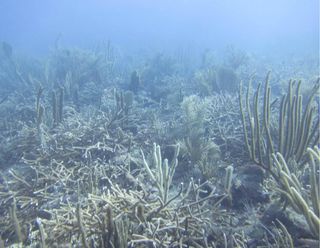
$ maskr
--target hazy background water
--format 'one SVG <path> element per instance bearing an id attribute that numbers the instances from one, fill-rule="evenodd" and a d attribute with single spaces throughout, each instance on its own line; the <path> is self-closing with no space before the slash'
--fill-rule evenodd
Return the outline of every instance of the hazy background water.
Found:
<path id="1" fill-rule="evenodd" d="M 77 46 L 83 48 L 93 48 L 97 43 L 110 40 L 126 51 L 171 50 L 183 47 L 187 49 L 203 49 L 210 48 L 219 49 L 231 44 L 245 50 L 265 54 L 288 54 L 319 53 L 319 0 L 313 0 L 208 0 L 88 0 L 0 0 L 0 39 L 9 43 L 18 51 L 35 55 L 46 54 L 58 38 L 62 46 Z"/>

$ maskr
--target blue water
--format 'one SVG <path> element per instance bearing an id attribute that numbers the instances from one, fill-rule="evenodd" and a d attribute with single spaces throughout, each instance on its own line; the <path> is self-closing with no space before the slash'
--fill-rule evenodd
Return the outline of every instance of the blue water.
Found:
<path id="1" fill-rule="evenodd" d="M 319 0 L 279 0 L 259 1 L 243 0 L 236 1 L 198 0 L 157 0 L 153 1 L 143 0 L 94 0 L 90 1 L 82 0 L 57 1 L 49 0 L 42 1 L 36 0 L 1 0 L 0 5 L 0 40 L 4 40 L 20 51 L 31 54 L 45 54 L 59 37 L 62 46 L 75 46 L 85 48 L 93 48 L 100 42 L 111 40 L 129 53 L 144 50 L 173 50 L 180 47 L 203 49 L 208 48 L 221 49 L 230 44 L 246 50 L 268 54 L 272 53 L 299 54 L 307 52 L 312 53 L 318 53 L 319 35 Z"/>

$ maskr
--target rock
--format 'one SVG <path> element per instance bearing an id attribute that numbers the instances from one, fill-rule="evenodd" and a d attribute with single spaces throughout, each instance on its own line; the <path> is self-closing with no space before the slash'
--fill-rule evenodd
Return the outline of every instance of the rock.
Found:
<path id="1" fill-rule="evenodd" d="M 272 227 L 276 222 L 277 224 L 277 220 L 281 222 L 286 228 L 291 235 L 294 240 L 296 240 L 302 238 L 312 238 L 312 234 L 308 231 L 308 228 L 305 221 L 301 218 L 302 216 L 295 213 L 292 209 L 288 208 L 285 210 L 277 203 L 272 203 L 266 210 L 263 214 L 261 221 L 264 225 L 268 227 Z"/>
<path id="2" fill-rule="evenodd" d="M 233 69 L 225 67 L 221 67 L 217 72 L 217 83 L 219 90 L 220 91 L 224 92 L 233 93 L 237 92 L 238 85 L 239 83 L 239 79 L 237 75 Z"/>
<path id="3" fill-rule="evenodd" d="M 235 176 L 233 180 L 233 185 L 231 190 L 232 196 L 232 206 L 235 208 L 243 208 L 245 204 L 252 204 L 254 205 L 258 203 L 265 203 L 269 201 L 269 197 L 264 191 L 263 193 L 262 185 L 264 177 L 264 172 L 260 166 L 253 164 L 249 164 L 238 168 L 235 172 Z"/>

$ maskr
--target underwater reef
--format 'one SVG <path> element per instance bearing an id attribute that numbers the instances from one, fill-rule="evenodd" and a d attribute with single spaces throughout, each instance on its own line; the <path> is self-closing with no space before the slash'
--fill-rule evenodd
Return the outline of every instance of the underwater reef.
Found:
<path id="1" fill-rule="evenodd" d="M 314 66 L 301 66 L 301 61 L 286 64 L 264 59 L 233 48 L 227 50 L 222 60 L 209 51 L 200 54 L 198 60 L 162 53 L 156 53 L 130 60 L 110 42 L 94 51 L 57 47 L 45 58 L 21 58 L 8 43 L 1 42 L 0 53 L 0 247 L 100 247 L 113 248 L 136 247 L 229 247 L 240 247 L 319 247 L 320 213 L 319 173 L 320 169 L 319 126 L 319 79 Z"/>

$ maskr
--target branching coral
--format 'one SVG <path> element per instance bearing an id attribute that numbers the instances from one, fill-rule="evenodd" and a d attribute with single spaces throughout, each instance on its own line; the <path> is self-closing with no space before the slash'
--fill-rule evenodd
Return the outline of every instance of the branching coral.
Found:
<path id="1" fill-rule="evenodd" d="M 130 73 L 139 66 L 128 61 L 121 66 L 121 71 L 116 71 L 116 57 L 109 42 L 104 51 L 88 52 L 72 49 L 55 49 L 46 66 L 31 63 L 27 69 L 30 76 L 24 79 L 24 72 L 4 74 L 3 78 L 10 74 L 19 87 L 15 94 L 0 97 L 0 111 L 2 115 L 0 126 L 1 155 L 0 166 L 7 166 L 11 169 L 0 171 L 0 247 L 17 244 L 26 247 L 114 247 L 244 247 L 265 244 L 265 240 L 270 240 L 279 246 L 292 243 L 286 227 L 281 226 L 277 233 L 284 239 L 274 236 L 270 238 L 265 235 L 266 231 L 260 233 L 266 237 L 253 238 L 247 229 L 248 215 L 226 207 L 226 201 L 235 200 L 233 189 L 233 172 L 237 178 L 240 172 L 237 166 L 243 162 L 244 154 L 242 147 L 240 114 L 235 97 L 228 94 L 212 93 L 214 86 L 219 91 L 233 91 L 236 87 L 237 76 L 232 69 L 218 70 L 219 66 L 215 64 L 200 72 L 199 76 L 205 89 L 205 99 L 196 96 L 195 88 L 190 78 L 194 71 L 181 71 L 184 61 L 179 61 L 170 57 L 158 56 L 145 71 L 141 70 L 141 83 L 134 74 L 133 91 L 140 82 L 142 87 L 134 93 L 126 91 L 128 84 L 123 78 L 130 80 Z M 306 215 L 305 209 L 299 210 L 302 200 L 294 194 L 296 190 L 316 215 L 320 211 L 316 204 L 320 197 L 316 187 L 311 187 L 310 193 L 303 182 L 300 189 L 292 188 L 297 185 L 291 158 L 298 154 L 300 164 L 306 165 L 305 145 L 316 142 L 316 129 L 308 133 L 308 127 L 316 124 L 312 102 L 304 115 L 299 91 L 292 82 L 287 97 L 280 106 L 284 117 L 280 123 L 286 129 L 281 142 L 275 137 L 279 132 L 273 121 L 274 108 L 278 102 L 271 102 L 269 85 L 266 85 L 264 103 L 260 103 L 259 93 L 255 95 L 255 103 L 248 108 L 253 114 L 245 114 L 248 149 L 256 162 L 260 162 L 278 179 L 280 192 L 298 202 L 295 207 L 314 226 L 312 215 Z M 271 150 L 283 152 L 291 174 L 287 173 L 278 156 L 278 167 L 270 164 Z M 7 50 L 6 61 L 9 70 L 16 69 L 12 55 Z M 260 207 L 252 212 L 251 221 L 257 224 Z M 314 159 L 314 165 L 310 162 L 311 175 L 316 175 L 317 165 Z M 155 142 L 152 152 L 145 157 L 143 152 Z M 317 185 L 318 176 L 311 176 L 311 185 Z M 232 63 L 235 68 L 241 63 L 241 56 Z M 224 172 L 220 167 L 226 167 L 226 178 L 220 177 Z M 229 161 L 232 166 L 225 166 L 224 161 Z M 291 186 L 286 189 L 285 178 Z M 277 174 L 279 165 L 283 172 Z M 180 144 L 172 146 L 178 139 Z M 263 104 L 262 114 L 258 113 Z"/>
<path id="2" fill-rule="evenodd" d="M 145 158 L 143 151 L 141 150 L 142 155 L 143 159 L 143 164 L 151 180 L 156 186 L 159 192 L 159 196 L 163 204 L 167 204 L 169 200 L 169 189 L 172 183 L 172 181 L 176 168 L 178 164 L 178 159 L 177 159 L 179 154 L 180 148 L 179 144 L 176 146 L 171 166 L 169 166 L 167 158 L 162 161 L 161 151 L 160 146 L 153 143 L 153 152 L 152 156 L 153 160 L 152 164 L 154 165 L 155 171 L 153 172 Z"/>
<path id="3" fill-rule="evenodd" d="M 239 100 L 244 136 L 247 149 L 252 160 L 261 165 L 266 169 L 270 171 L 271 163 L 271 154 L 278 151 L 284 155 L 287 160 L 294 159 L 298 164 L 303 164 L 303 159 L 306 154 L 306 150 L 308 146 L 312 146 L 318 143 L 319 135 L 318 130 L 319 122 L 319 118 L 317 119 L 315 114 L 316 108 L 313 104 L 314 97 L 319 88 L 319 79 L 317 82 L 308 100 L 308 102 L 303 111 L 302 100 L 300 93 L 300 82 L 289 81 L 288 94 L 282 97 L 280 107 L 278 119 L 278 126 L 272 123 L 274 116 L 272 110 L 275 101 L 271 102 L 271 89 L 269 85 L 269 73 L 265 82 L 262 109 L 259 101 L 261 84 L 259 84 L 253 98 L 253 105 L 250 104 L 250 82 L 248 87 L 244 107 L 242 87 L 240 83 Z M 274 128 L 278 132 L 278 136 L 273 135 Z M 295 90 L 292 88 L 296 86 Z"/>
<path id="4" fill-rule="evenodd" d="M 297 213 L 302 214 L 305 218 L 308 224 L 310 229 L 315 237 L 319 239 L 320 223 L 320 218 L 319 211 L 320 207 L 319 186 L 319 177 L 318 173 L 320 168 L 320 151 L 318 147 L 313 148 L 315 149 L 308 148 L 309 160 L 309 169 L 310 185 L 310 189 L 307 190 L 301 183 L 295 174 L 289 170 L 289 168 L 283 156 L 279 153 L 273 154 L 274 168 L 275 172 L 279 179 L 277 182 L 280 186 L 279 191 L 284 194 L 286 198 L 290 204 Z"/>
<path id="5" fill-rule="evenodd" d="M 201 196 L 206 190 L 206 183 L 201 184 L 191 180 L 187 188 L 180 187 L 177 192 L 171 187 L 180 147 L 176 147 L 172 166 L 169 166 L 167 161 L 162 161 L 160 147 L 155 145 L 153 156 L 156 160 L 155 167 L 145 165 L 150 171 L 139 170 L 143 175 L 154 183 L 158 183 L 159 189 L 158 193 L 162 192 L 161 200 L 155 198 L 145 185 L 148 181 L 132 179 L 142 190 L 137 191 L 137 185 L 130 189 L 122 187 L 123 182 L 121 178 L 127 174 L 124 160 L 120 160 L 120 164 L 113 164 L 110 158 L 117 153 L 115 147 L 115 138 L 111 141 L 100 127 L 93 132 L 91 128 L 100 123 L 94 122 L 85 123 L 73 116 L 73 123 L 69 120 L 56 127 L 60 134 L 49 136 L 50 152 L 42 154 L 31 154 L 24 158 L 25 168 L 13 169 L 9 175 L 2 175 L 0 182 L 0 211 L 5 214 L 1 220 L 0 233 L 9 245 L 13 240 L 14 226 L 9 224 L 12 220 L 8 211 L 12 205 L 12 199 L 16 199 L 17 208 L 15 218 L 21 226 L 29 225 L 37 219 L 38 225 L 31 233 L 21 230 L 23 236 L 27 237 L 28 242 L 45 246 L 54 246 L 66 244 L 81 245 L 85 247 L 94 244 L 98 246 L 109 244 L 118 247 L 125 247 L 129 244 L 138 247 L 143 247 L 148 244 L 153 244 L 157 246 L 175 246 L 179 244 L 191 244 L 199 247 L 207 243 L 209 247 L 214 247 L 214 243 L 224 242 L 217 238 L 213 239 L 209 237 L 212 215 L 213 211 L 217 217 L 217 223 L 221 222 L 218 217 L 225 214 L 218 207 L 226 196 L 215 191 L 208 192 L 205 197 Z M 110 156 L 107 163 L 102 154 Z M 89 136 L 93 144 L 85 143 Z M 119 143 L 119 149 L 125 149 Z M 94 132 L 98 137 L 91 136 Z M 73 145 L 68 147 L 66 143 Z M 152 178 L 159 180 L 152 181 Z M 77 129 L 72 128 L 77 125 Z"/>
<path id="6" fill-rule="evenodd" d="M 315 114 L 317 106 L 314 105 L 314 98 L 319 88 L 319 79 L 314 87 L 306 105 L 303 110 L 302 96 L 300 94 L 300 86 L 301 82 L 290 81 L 287 95 L 282 96 L 279 110 L 278 125 L 274 124 L 273 120 L 274 114 L 272 110 L 276 101 L 271 102 L 271 90 L 269 84 L 269 75 L 268 73 L 265 84 L 262 108 L 262 113 L 260 113 L 260 89 L 261 85 L 259 84 L 253 98 L 253 103 L 251 106 L 249 97 L 250 93 L 250 82 L 248 87 L 246 96 L 245 107 L 243 107 L 242 90 L 242 86 L 240 85 L 239 101 L 242 119 L 244 138 L 251 160 L 263 167 L 272 177 L 280 187 L 279 190 L 295 211 L 303 215 L 308 223 L 310 229 L 315 237 L 319 239 L 319 228 L 320 224 L 319 213 L 319 179 L 318 175 L 319 153 L 317 146 L 319 142 L 319 119 Z M 308 155 L 310 169 L 309 173 L 311 189 L 307 191 L 305 185 L 297 178 L 299 174 L 308 160 Z M 308 147 L 317 145 L 313 150 Z"/>

